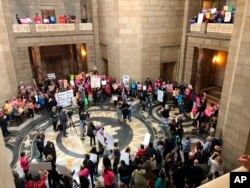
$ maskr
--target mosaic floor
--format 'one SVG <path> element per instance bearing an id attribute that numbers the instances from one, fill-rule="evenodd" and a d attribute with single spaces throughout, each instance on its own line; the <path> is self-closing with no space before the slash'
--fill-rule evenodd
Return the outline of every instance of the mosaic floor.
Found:
<path id="1" fill-rule="evenodd" d="M 11 127 L 10 129 L 12 133 L 11 136 L 5 139 L 6 144 L 11 165 L 12 168 L 16 168 L 22 174 L 18 160 L 21 151 L 25 151 L 32 162 L 40 162 L 44 159 L 38 159 L 39 153 L 36 148 L 36 144 L 34 143 L 34 139 L 39 131 L 44 131 L 46 136 L 45 143 L 49 140 L 55 143 L 55 145 L 57 156 L 57 163 L 66 166 L 72 170 L 75 169 L 77 173 L 84 158 L 84 154 L 89 153 L 91 148 L 90 145 L 89 137 L 85 137 L 85 140 L 81 140 L 78 135 L 80 131 L 79 128 L 79 119 L 78 114 L 74 114 L 72 117 L 75 127 L 67 128 L 68 137 L 62 137 L 58 132 L 54 132 L 49 118 L 45 112 L 36 115 L 34 119 L 30 119 L 26 121 L 18 127 Z M 151 134 L 150 140 L 152 141 L 162 136 L 169 136 L 169 129 L 160 125 L 160 105 L 156 103 L 154 105 L 152 111 L 141 111 L 138 99 L 133 102 L 134 106 L 134 110 L 132 113 L 132 122 L 119 122 L 116 116 L 116 112 L 112 108 L 112 104 L 108 102 L 99 106 L 94 106 L 90 108 L 91 115 L 90 116 L 90 120 L 92 121 L 104 123 L 104 133 L 107 133 L 113 136 L 115 142 L 119 142 L 119 146 L 123 151 L 128 145 L 131 149 L 132 156 L 137 150 L 137 149 L 143 141 L 146 133 Z M 197 135 L 192 130 L 192 120 L 186 115 L 183 123 L 184 127 L 185 133 L 191 136 L 193 144 L 199 140 L 202 141 L 205 139 L 205 135 Z M 178 111 L 170 105 L 171 109 L 170 114 L 170 118 L 176 118 Z M 97 187 L 102 187 L 102 182 L 101 178 L 97 178 L 95 183 Z M 101 171 L 102 167 L 101 161 L 99 164 Z M 74 178 L 78 179 L 75 174 Z"/>

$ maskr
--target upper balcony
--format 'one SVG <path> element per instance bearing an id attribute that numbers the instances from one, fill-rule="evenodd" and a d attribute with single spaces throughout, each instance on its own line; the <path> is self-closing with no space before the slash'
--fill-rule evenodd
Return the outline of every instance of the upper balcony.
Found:
<path id="1" fill-rule="evenodd" d="M 48 34 L 49 35 L 53 34 L 54 35 L 59 34 L 63 32 L 64 33 L 70 34 L 75 33 L 83 33 L 81 34 L 87 33 L 85 34 L 93 33 L 93 27 L 92 23 L 60 23 L 56 24 L 14 24 L 12 25 L 14 34 L 18 34 L 17 35 L 21 34 L 25 34 L 26 36 L 31 35 L 43 35 L 43 36 Z"/>
<path id="2" fill-rule="evenodd" d="M 233 30 L 233 28 L 234 24 L 212 23 L 195 23 L 190 25 L 190 33 L 189 31 L 188 35 L 194 35 L 202 37 L 213 38 L 229 39 L 230 41 Z"/>

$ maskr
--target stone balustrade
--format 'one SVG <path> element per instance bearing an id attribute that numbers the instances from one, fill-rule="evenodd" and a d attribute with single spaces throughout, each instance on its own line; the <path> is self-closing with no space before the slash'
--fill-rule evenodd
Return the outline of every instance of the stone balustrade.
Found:
<path id="1" fill-rule="evenodd" d="M 212 23 L 195 23 L 190 25 L 190 32 L 199 32 L 204 34 L 207 33 L 213 33 L 228 34 L 232 34 L 233 30 L 233 24 L 228 24 Z"/>
<path id="2" fill-rule="evenodd" d="M 207 26 L 207 33 L 218 33 L 227 34 L 231 34 L 233 31 L 233 24 L 224 24 L 212 23 L 208 23 Z"/>
<path id="3" fill-rule="evenodd" d="M 41 33 L 42 32 L 60 32 L 85 31 L 92 31 L 93 29 L 92 23 L 77 23 L 75 24 L 13 24 L 13 29 L 14 33 L 22 33 L 37 32 Z"/>

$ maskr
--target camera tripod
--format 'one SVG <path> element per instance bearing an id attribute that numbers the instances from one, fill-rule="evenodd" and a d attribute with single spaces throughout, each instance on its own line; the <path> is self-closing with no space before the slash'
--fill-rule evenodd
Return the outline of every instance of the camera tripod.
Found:
<path id="1" fill-rule="evenodd" d="M 71 128 L 72 126 L 75 130 L 77 136 L 78 136 L 78 132 L 77 131 L 74 123 L 71 116 L 70 118 L 69 116 L 69 124 L 70 130 L 71 132 Z"/>

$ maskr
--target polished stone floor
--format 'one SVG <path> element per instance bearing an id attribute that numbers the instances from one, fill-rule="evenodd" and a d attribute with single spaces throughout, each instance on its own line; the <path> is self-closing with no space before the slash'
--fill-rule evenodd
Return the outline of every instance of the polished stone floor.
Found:
<path id="1" fill-rule="evenodd" d="M 46 135 L 45 142 L 49 140 L 55 143 L 55 145 L 57 156 L 57 163 L 68 167 L 69 169 L 79 171 L 80 166 L 84 158 L 84 154 L 89 153 L 91 148 L 90 145 L 89 137 L 85 137 L 85 140 L 81 140 L 79 136 L 79 118 L 78 114 L 74 114 L 72 117 L 75 127 L 67 128 L 68 137 L 61 137 L 61 133 L 53 131 L 50 119 L 46 112 L 41 112 L 32 119 L 27 120 L 21 125 L 17 127 L 11 127 L 10 129 L 12 133 L 11 136 L 5 139 L 6 144 L 11 165 L 12 168 L 16 168 L 18 172 L 22 173 L 18 159 L 21 151 L 25 151 L 28 157 L 34 162 L 40 162 L 44 159 L 38 159 L 39 153 L 37 150 L 34 139 L 39 131 L 43 131 Z M 104 104 L 90 107 L 90 121 L 99 122 L 104 123 L 104 134 L 108 133 L 113 136 L 115 142 L 118 142 L 121 150 L 124 150 L 128 145 L 131 149 L 131 154 L 134 155 L 140 145 L 143 141 L 146 133 L 151 135 L 150 139 L 152 142 L 158 138 L 164 136 L 170 136 L 169 129 L 161 125 L 160 120 L 160 106 L 157 102 L 153 104 L 153 109 L 150 111 L 142 111 L 138 100 L 137 99 L 133 101 L 134 109 L 132 113 L 132 122 L 119 122 L 116 116 L 116 113 L 112 107 L 112 103 L 106 101 Z M 204 141 L 206 135 L 197 135 L 192 129 L 192 120 L 187 116 L 184 117 L 184 129 L 186 135 L 190 135 L 192 139 L 192 143 L 196 143 L 198 141 Z M 174 108 L 170 102 L 170 119 L 178 117 L 178 109 Z M 102 186 L 102 179 L 97 177 L 95 184 L 100 187 Z M 98 165 L 100 166 L 99 170 L 103 169 L 101 163 Z M 74 178 L 78 179 L 75 174 Z"/>

